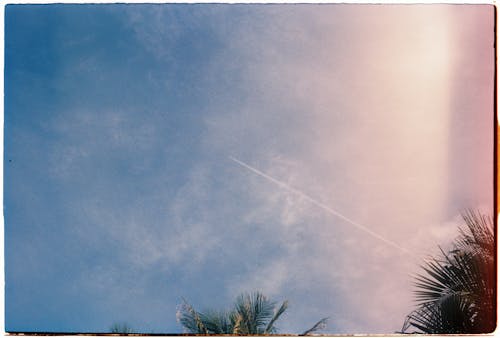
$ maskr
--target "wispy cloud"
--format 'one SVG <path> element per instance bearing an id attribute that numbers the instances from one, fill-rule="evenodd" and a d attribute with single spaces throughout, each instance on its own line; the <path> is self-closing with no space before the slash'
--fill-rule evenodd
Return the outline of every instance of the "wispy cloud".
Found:
<path id="1" fill-rule="evenodd" d="M 111 313 L 122 313 L 136 323 L 148 323 L 158 330 L 181 331 L 175 321 L 175 305 L 185 296 L 199 309 L 226 305 L 241 291 L 261 290 L 277 300 L 290 299 L 291 306 L 281 327 L 283 332 L 300 332 L 322 317 L 331 316 L 328 333 L 394 333 L 413 305 L 410 278 L 419 263 L 408 259 L 407 250 L 420 258 L 453 236 L 462 206 L 491 205 L 491 170 L 478 164 L 490 162 L 491 140 L 482 129 L 491 122 L 488 98 L 474 95 L 469 88 L 493 89 L 489 68 L 491 40 L 479 38 L 492 29 L 487 6 L 469 11 L 467 6 L 170 5 L 166 6 L 133 5 L 107 8 L 101 22 L 112 32 L 105 47 L 65 58 L 64 67 L 28 88 L 29 77 L 17 87 L 20 92 L 37 89 L 47 102 L 48 118 L 33 114 L 38 106 L 12 110 L 7 126 L 13 140 L 6 152 L 15 160 L 8 172 L 17 189 L 9 190 L 7 214 L 15 209 L 16 229 L 7 223 L 16 244 L 33 234 L 69 245 L 58 256 L 47 254 L 52 243 L 38 242 L 35 249 L 24 249 L 15 263 L 30 256 L 30 269 L 58 259 L 49 270 L 66 279 L 48 281 L 80 316 L 102 329 Z M 86 40 L 88 26 L 70 30 L 72 39 L 92 45 L 98 41 Z M 27 170 L 27 155 L 41 164 L 38 170 Z M 478 122 L 467 131 L 455 121 L 465 119 Z M 22 267 L 16 263 L 16 279 L 24 281 Z M 26 313 L 17 313 L 18 322 L 30 322 Z M 480 34 L 463 30 L 473 26 Z M 30 293 L 19 287 L 17 295 Z M 42 88 L 55 88 L 47 95 Z"/>
<path id="2" fill-rule="evenodd" d="M 233 157 L 228 157 L 233 161 L 247 169 L 255 173 L 260 176 L 265 178 L 282 188 L 287 190 L 292 193 L 300 196 L 304 198 L 313 204 L 326 211 L 338 217 L 356 227 L 376 238 L 401 251 L 407 254 L 411 255 L 411 252 L 397 244 L 385 238 L 374 232 L 365 226 L 360 224 L 345 216 L 337 211 L 313 198 L 299 190 L 288 185 L 287 184 L 276 179 L 245 163 Z"/>

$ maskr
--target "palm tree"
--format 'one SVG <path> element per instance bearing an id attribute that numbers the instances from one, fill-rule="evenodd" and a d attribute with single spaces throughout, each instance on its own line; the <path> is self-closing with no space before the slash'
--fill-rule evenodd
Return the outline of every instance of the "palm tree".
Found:
<path id="1" fill-rule="evenodd" d="M 222 334 L 245 335 L 264 335 L 277 333 L 275 323 L 288 307 L 288 302 L 285 301 L 276 309 L 276 303 L 271 301 L 261 293 L 256 292 L 251 294 L 243 294 L 238 297 L 233 307 L 230 311 L 209 311 L 202 313 L 196 311 L 191 305 L 184 301 L 177 313 L 177 318 L 180 323 L 188 333 L 199 334 Z M 323 329 L 326 324 L 327 318 L 324 318 L 319 321 L 310 329 L 304 332 L 303 335 L 307 335 L 318 330 Z"/>
<path id="2" fill-rule="evenodd" d="M 496 283 L 495 258 L 495 237 L 493 231 L 493 222 L 491 217 L 483 215 L 476 211 L 468 210 L 462 216 L 466 226 L 459 229 L 460 236 L 453 242 L 452 250 L 445 252 L 441 249 L 442 256 L 428 261 L 421 267 L 425 272 L 415 277 L 415 294 L 418 304 L 418 308 L 407 316 L 402 331 L 407 334 L 412 326 L 417 332 L 431 334 L 487 333 L 494 331 L 496 324 L 496 300 L 495 287 Z"/>
<path id="3" fill-rule="evenodd" d="M 112 325 L 110 329 L 110 332 L 114 334 L 130 334 L 134 333 L 133 329 L 126 323 L 116 323 Z"/>

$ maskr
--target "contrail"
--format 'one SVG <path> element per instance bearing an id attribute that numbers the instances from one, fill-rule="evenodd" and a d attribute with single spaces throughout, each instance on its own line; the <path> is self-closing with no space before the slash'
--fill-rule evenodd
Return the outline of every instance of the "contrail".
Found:
<path id="1" fill-rule="evenodd" d="M 318 201 L 306 194 L 294 188 L 289 186 L 285 183 L 280 181 L 241 161 L 229 155 L 229 159 L 260 176 L 265 178 L 286 190 L 302 197 L 307 200 L 313 204 L 353 225 L 369 234 L 378 239 L 393 247 L 406 253 L 413 256 L 413 255 L 410 251 L 387 239 L 383 237 L 377 233 L 362 225 L 352 220 L 338 212 L 326 205 Z"/>

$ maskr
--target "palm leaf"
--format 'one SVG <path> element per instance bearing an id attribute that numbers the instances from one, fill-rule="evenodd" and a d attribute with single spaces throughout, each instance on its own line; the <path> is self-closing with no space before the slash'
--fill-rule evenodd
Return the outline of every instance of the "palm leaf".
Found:
<path id="1" fill-rule="evenodd" d="M 258 292 L 250 294 L 243 294 L 238 297 L 235 306 L 235 310 L 239 315 L 241 317 L 240 330 L 248 334 L 260 334 L 264 332 L 267 324 L 272 318 L 275 305 L 275 303 L 270 301 L 262 294 Z"/>
<path id="2" fill-rule="evenodd" d="M 323 318 L 315 324 L 309 329 L 299 335 L 302 336 L 306 336 L 323 329 L 327 326 L 326 325 L 328 318 Z"/>
<path id="3" fill-rule="evenodd" d="M 288 307 L 288 301 L 284 301 L 276 311 L 276 304 L 259 292 L 245 293 L 238 296 L 233 307 L 230 311 L 206 311 L 203 313 L 198 312 L 188 303 L 184 300 L 177 312 L 177 318 L 180 323 L 188 333 L 197 334 L 216 334 L 245 335 L 264 335 L 276 333 L 275 322 L 281 317 Z M 304 334 L 308 334 L 324 328 L 327 319 L 325 318 L 314 325 L 311 329 L 307 330 Z"/>
<path id="4" fill-rule="evenodd" d="M 422 267 L 423 273 L 414 276 L 415 296 L 418 303 L 418 308 L 408 315 L 403 326 L 403 333 L 413 327 L 423 333 L 484 333 L 493 331 L 496 323 L 495 292 L 495 272 L 494 268 L 495 254 L 495 243 L 492 219 L 475 211 L 468 210 L 462 214 L 466 227 L 459 227 L 459 235 L 453 243 L 453 249 L 448 252 L 441 251 L 441 258 L 428 260 Z"/>
<path id="5" fill-rule="evenodd" d="M 280 307 L 274 314 L 272 318 L 269 322 L 264 332 L 265 334 L 274 333 L 275 331 L 274 324 L 279 318 L 286 310 L 288 307 L 288 301 L 285 300 Z"/>
<path id="6" fill-rule="evenodd" d="M 181 307 L 177 312 L 177 317 L 182 326 L 187 329 L 189 333 L 202 334 L 208 334 L 208 331 L 205 326 L 199 315 L 190 304 L 183 300 Z"/>
<path id="7" fill-rule="evenodd" d="M 232 331 L 232 325 L 228 319 L 228 315 L 224 312 L 214 311 L 209 311 L 202 313 L 198 313 L 200 319 L 207 332 L 211 334 L 223 334 Z"/>

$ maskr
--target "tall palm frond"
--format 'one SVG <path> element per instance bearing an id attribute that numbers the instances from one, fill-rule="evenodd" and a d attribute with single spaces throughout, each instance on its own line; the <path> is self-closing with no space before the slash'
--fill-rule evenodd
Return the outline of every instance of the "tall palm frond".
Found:
<path id="1" fill-rule="evenodd" d="M 461 228 L 459 229 L 461 237 L 456 240 L 456 245 L 463 250 L 468 251 L 472 250 L 475 253 L 490 258 L 494 258 L 495 240 L 492 227 L 493 223 L 491 216 L 487 215 L 483 215 L 476 211 L 472 210 L 467 210 L 462 215 L 466 225 L 466 228 Z"/>
<path id="2" fill-rule="evenodd" d="M 234 310 L 241 318 L 240 326 L 242 327 L 241 331 L 247 334 L 260 334 L 264 333 L 268 323 L 271 321 L 274 314 L 275 303 L 270 301 L 262 294 L 258 292 L 250 294 L 243 294 L 238 297 L 235 305 Z"/>
<path id="3" fill-rule="evenodd" d="M 462 216 L 467 227 L 459 229 L 459 237 L 454 241 L 452 250 L 445 252 L 441 249 L 441 257 L 432 259 L 421 266 L 423 273 L 415 275 L 415 296 L 419 308 L 407 316 L 403 330 L 407 331 L 412 327 L 424 333 L 484 333 L 493 331 L 495 324 L 495 272 L 494 268 L 495 254 L 495 243 L 492 218 L 468 209 Z"/>

